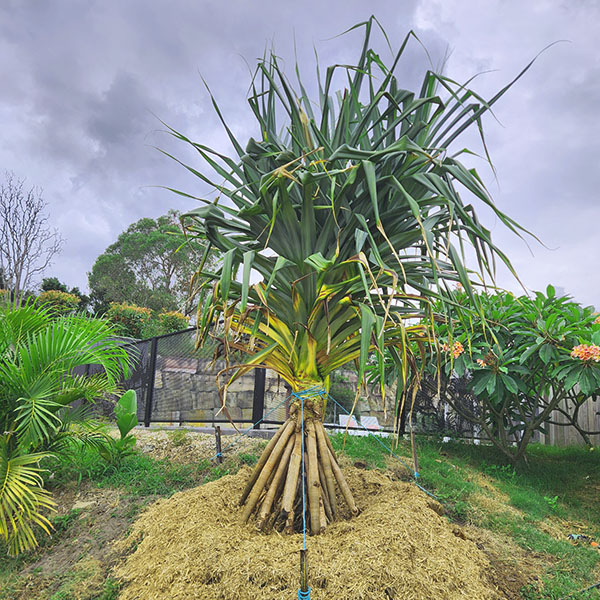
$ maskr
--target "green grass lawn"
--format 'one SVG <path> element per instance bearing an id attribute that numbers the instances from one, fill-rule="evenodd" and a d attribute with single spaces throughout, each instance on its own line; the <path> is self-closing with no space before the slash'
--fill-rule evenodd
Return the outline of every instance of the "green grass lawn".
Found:
<path id="1" fill-rule="evenodd" d="M 600 580 L 600 553 L 586 542 L 576 545 L 567 539 L 568 533 L 579 533 L 600 541 L 598 494 L 600 490 L 600 457 L 598 452 L 579 448 L 562 449 L 533 445 L 528 450 L 527 463 L 516 469 L 505 463 L 491 447 L 457 443 L 444 444 L 430 439 L 418 439 L 419 483 L 438 498 L 445 508 L 448 519 L 498 540 L 497 547 L 507 546 L 506 554 L 519 553 L 518 561 L 532 557 L 530 568 L 539 578 L 520 590 L 523 599 L 560 599 Z M 110 575 L 114 560 L 109 552 L 113 541 L 125 537 L 131 524 L 146 504 L 184 489 L 236 472 L 241 466 L 254 464 L 258 457 L 258 448 L 253 452 L 231 453 L 221 466 L 205 460 L 190 464 L 154 459 L 138 451 L 115 465 L 108 465 L 92 449 L 79 452 L 66 459 L 48 465 L 48 482 L 59 504 L 79 497 L 96 499 L 93 509 L 61 511 L 53 519 L 55 531 L 51 539 L 41 534 L 39 550 L 19 558 L 0 557 L 0 600 L 117 600 L 120 586 Z M 411 472 L 374 438 L 338 435 L 332 436 L 333 446 L 359 467 L 387 470 L 392 477 L 412 481 Z M 401 441 L 393 451 L 410 467 L 412 461 L 409 441 Z M 578 599 L 600 598 L 598 589 L 574 596 Z"/>

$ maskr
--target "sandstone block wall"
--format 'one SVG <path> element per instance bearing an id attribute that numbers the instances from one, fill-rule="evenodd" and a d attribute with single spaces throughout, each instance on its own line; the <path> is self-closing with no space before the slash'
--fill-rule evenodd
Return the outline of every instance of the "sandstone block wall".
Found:
<path id="1" fill-rule="evenodd" d="M 158 355 L 154 380 L 154 391 L 152 405 L 152 422 L 184 423 L 196 426 L 209 426 L 217 419 L 226 419 L 224 412 L 218 414 L 221 408 L 221 402 L 216 379 L 216 374 L 226 366 L 222 360 L 212 364 L 211 359 L 181 357 L 162 357 Z M 253 403 L 255 376 L 253 371 L 240 378 L 228 387 L 226 402 L 227 409 L 232 420 L 247 426 L 252 424 Z M 284 383 L 274 372 L 267 370 L 265 380 L 265 413 L 281 404 L 268 418 L 272 420 L 285 420 L 286 412 L 285 398 L 290 394 Z"/>

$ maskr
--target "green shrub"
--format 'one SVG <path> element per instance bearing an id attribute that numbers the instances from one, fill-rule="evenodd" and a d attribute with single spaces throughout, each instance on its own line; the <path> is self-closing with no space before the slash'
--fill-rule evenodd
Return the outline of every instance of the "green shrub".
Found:
<path id="1" fill-rule="evenodd" d="M 109 321 L 116 325 L 121 335 L 136 338 L 148 338 L 187 329 L 189 325 L 189 318 L 177 311 L 168 311 L 157 313 L 146 307 L 142 307 L 127 303 L 112 303 L 105 316 Z"/>
<path id="2" fill-rule="evenodd" d="M 48 290 L 42 292 L 37 299 L 37 303 L 40 305 L 47 305 L 54 313 L 63 314 L 69 314 L 75 312 L 81 303 L 81 299 L 77 296 L 73 294 L 57 290 Z"/>
<path id="3" fill-rule="evenodd" d="M 190 440 L 188 438 L 185 430 L 174 430 L 176 431 L 168 432 L 168 436 L 173 446 L 177 447 L 189 444 Z"/>
<path id="4" fill-rule="evenodd" d="M 117 440 L 108 436 L 105 443 L 99 447 L 100 455 L 109 463 L 113 464 L 121 462 L 124 457 L 131 455 L 136 444 L 136 438 L 130 434 L 131 430 L 138 425 L 137 412 L 137 396 L 135 390 L 130 389 L 122 395 L 115 405 L 114 412 L 121 438 Z"/>
<path id="5" fill-rule="evenodd" d="M 189 328 L 189 317 L 177 311 L 171 311 L 167 312 L 159 313 L 158 318 L 162 332 L 163 333 L 169 333 L 183 330 Z"/>
<path id="6" fill-rule="evenodd" d="M 132 304 L 122 303 L 112 303 L 105 316 L 111 323 L 115 324 L 121 334 L 125 336 L 137 338 L 142 338 L 152 318 L 152 311 L 148 308 L 140 307 Z"/>

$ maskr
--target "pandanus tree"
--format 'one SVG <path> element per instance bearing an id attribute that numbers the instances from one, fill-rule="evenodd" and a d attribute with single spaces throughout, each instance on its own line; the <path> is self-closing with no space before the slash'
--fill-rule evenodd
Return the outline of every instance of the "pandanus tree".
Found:
<path id="1" fill-rule="evenodd" d="M 194 284 L 213 289 L 198 310 L 199 345 L 211 334 L 220 340 L 227 365 L 221 375 L 223 405 L 226 412 L 228 385 L 253 368 L 270 368 L 294 390 L 288 418 L 265 449 L 241 498 L 245 521 L 255 513 L 259 527 L 293 531 L 301 520 L 302 480 L 306 481 L 307 513 L 312 534 L 320 533 L 338 514 L 338 496 L 355 515 L 358 511 L 322 424 L 330 373 L 353 360 L 362 382 L 370 353 L 383 371 L 383 348 L 390 348 L 404 384 L 409 387 L 418 379 L 417 361 L 410 351 L 410 341 L 430 335 L 419 319 L 450 282 L 461 282 L 469 294 L 471 274 L 465 265 L 464 243 L 473 247 L 479 271 L 493 273 L 495 256 L 511 267 L 507 257 L 492 242 L 489 230 L 480 223 L 472 205 L 463 203 L 458 191 L 465 190 L 491 208 L 503 223 L 517 233 L 521 227 L 495 207 L 476 171 L 467 169 L 448 148 L 470 125 L 481 126 L 481 117 L 509 86 L 488 101 L 444 76 L 428 70 L 418 93 L 403 89 L 395 74 L 406 46 L 413 34 L 408 35 L 388 67 L 371 47 L 374 18 L 361 25 L 366 33 L 357 65 L 331 65 L 318 80 L 318 100 L 311 101 L 298 73 L 297 89 L 289 82 L 276 56 L 271 53 L 258 63 L 248 99 L 260 133 L 242 146 L 227 125 L 214 99 L 213 103 L 237 156 L 232 158 L 171 129 L 173 136 L 193 146 L 215 176 L 176 160 L 216 190 L 216 198 L 200 199 L 203 205 L 185 215 L 182 222 L 189 236 L 203 236 L 224 254 L 218 270 L 208 270 L 200 264 Z M 334 81 L 342 74 L 346 85 L 334 93 Z M 244 360 L 232 361 L 233 351 Z"/>

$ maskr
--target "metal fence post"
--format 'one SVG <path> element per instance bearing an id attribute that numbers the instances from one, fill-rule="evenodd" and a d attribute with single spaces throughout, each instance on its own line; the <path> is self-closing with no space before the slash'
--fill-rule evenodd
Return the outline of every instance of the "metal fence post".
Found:
<path id="1" fill-rule="evenodd" d="M 148 368 L 148 377 L 146 393 L 146 399 L 144 423 L 144 427 L 149 427 L 151 419 L 155 376 L 157 357 L 157 352 L 158 338 L 154 337 L 151 342 L 150 349 L 150 356 Z"/>
<path id="2" fill-rule="evenodd" d="M 398 433 L 401 436 L 405 435 L 406 431 L 406 416 L 407 409 L 406 402 L 399 404 L 397 411 L 396 418 L 396 425 Z M 400 412 L 400 407 L 403 409 Z"/>
<path id="3" fill-rule="evenodd" d="M 257 421 L 263 420 L 264 412 L 265 386 L 266 370 L 262 368 L 254 368 L 255 379 L 254 384 L 252 420 L 254 429 L 259 429 L 261 424 Z"/>

